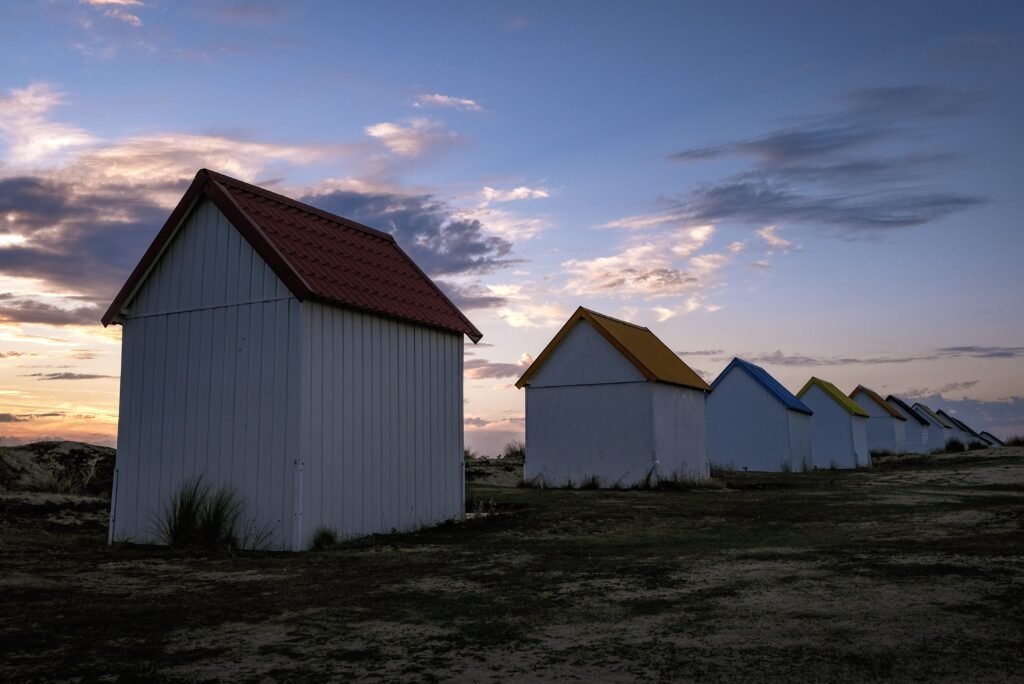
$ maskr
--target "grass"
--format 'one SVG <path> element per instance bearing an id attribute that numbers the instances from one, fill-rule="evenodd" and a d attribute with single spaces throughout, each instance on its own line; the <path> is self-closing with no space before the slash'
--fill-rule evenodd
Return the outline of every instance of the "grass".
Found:
<path id="1" fill-rule="evenodd" d="M 946 453 L 959 453 L 964 452 L 966 448 L 963 442 L 956 438 L 950 438 L 946 443 L 944 451 Z"/>
<path id="2" fill-rule="evenodd" d="M 508 680 L 1005 681 L 1024 668 L 1024 450 L 1006 449 L 929 458 L 890 469 L 796 473 L 718 473 L 721 489 L 689 491 L 538 489 L 466 485 L 469 509 L 500 512 L 417 532 L 346 541 L 309 554 L 272 553 L 216 554 L 164 547 L 106 546 L 103 523 L 57 524 L 52 507 L 36 515 L 27 507 L 0 507 L 0 676 L 6 681 L 63 679 L 244 680 Z"/>
<path id="3" fill-rule="evenodd" d="M 1024 435 L 1013 435 L 1004 440 L 1004 446 L 1024 447 Z"/>
<path id="4" fill-rule="evenodd" d="M 231 488 L 224 486 L 213 489 L 200 477 L 185 481 L 173 495 L 158 524 L 159 537 L 169 546 L 199 546 L 211 549 L 230 549 L 239 547 L 237 527 L 243 508 L 242 502 Z"/>

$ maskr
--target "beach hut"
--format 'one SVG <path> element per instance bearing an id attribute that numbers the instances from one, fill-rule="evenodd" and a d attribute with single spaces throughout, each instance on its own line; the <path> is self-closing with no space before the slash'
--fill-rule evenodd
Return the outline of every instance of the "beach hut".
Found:
<path id="1" fill-rule="evenodd" d="M 929 407 L 921 403 L 916 403 L 911 407 L 929 421 L 929 442 L 930 448 L 933 453 L 937 451 L 944 451 L 947 443 L 954 436 L 954 430 L 953 425 L 937 414 Z"/>
<path id="2" fill-rule="evenodd" d="M 955 425 L 958 430 L 965 445 L 976 443 L 987 444 L 987 442 L 972 428 L 963 421 L 940 409 L 936 412 L 944 418 Z"/>
<path id="3" fill-rule="evenodd" d="M 989 444 L 995 447 L 1000 447 L 1005 446 L 1005 443 L 988 431 L 984 431 L 980 433 L 981 437 L 985 439 Z"/>
<path id="4" fill-rule="evenodd" d="M 845 395 L 830 382 L 813 376 L 796 396 L 814 412 L 810 421 L 813 465 L 817 468 L 850 468 L 871 466 L 871 459 L 867 443 L 867 422 L 869 415 L 861 406 Z"/>
<path id="5" fill-rule="evenodd" d="M 711 388 L 649 329 L 579 307 L 517 382 L 515 386 L 526 389 L 526 455 L 524 479 L 548 486 L 595 484 L 605 487 L 628 486 L 661 478 L 706 478 L 709 474 L 707 453 L 705 395 Z"/>
<path id="6" fill-rule="evenodd" d="M 101 320 L 122 325 L 122 356 L 117 450 L 109 539 L 158 543 L 157 523 L 182 484 L 201 478 L 205 485 L 231 488 L 242 505 L 239 535 L 281 549 L 304 550 L 318 529 L 329 529 L 343 537 L 410 529 L 463 516 L 463 336 L 478 341 L 482 335 L 402 250 L 392 236 L 272 192 L 210 171 L 201 170 Z"/>
<path id="7" fill-rule="evenodd" d="M 709 456 L 712 466 L 730 469 L 756 471 L 802 471 L 812 468 L 810 422 L 813 411 L 797 398 L 761 367 L 735 357 L 712 383 L 707 402 Z"/>
<path id="8" fill-rule="evenodd" d="M 858 385 L 849 396 L 868 413 L 867 430 L 868 447 L 870 452 L 885 452 L 897 454 L 904 453 L 906 438 L 906 418 L 874 391 L 862 385 Z"/>
<path id="9" fill-rule="evenodd" d="M 889 395 L 885 401 L 908 420 L 905 425 L 905 433 L 906 437 L 904 451 L 913 454 L 926 454 L 930 452 L 929 439 L 929 421 L 917 412 L 908 404 L 897 396 Z"/>

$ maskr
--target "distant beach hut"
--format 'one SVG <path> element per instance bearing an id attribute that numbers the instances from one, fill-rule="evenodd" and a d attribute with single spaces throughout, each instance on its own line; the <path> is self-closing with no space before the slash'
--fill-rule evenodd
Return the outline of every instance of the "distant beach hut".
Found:
<path id="1" fill-rule="evenodd" d="M 705 397 L 711 388 L 649 329 L 579 307 L 515 385 L 526 390 L 526 458 L 523 478 L 554 486 L 597 484 L 604 487 L 634 485 L 650 478 L 706 478 L 709 474 L 707 451 Z"/>
<path id="2" fill-rule="evenodd" d="M 867 435 L 869 451 L 874 452 L 904 453 L 906 440 L 906 426 L 907 418 L 890 406 L 882 397 L 872 390 L 862 385 L 858 385 L 849 396 L 870 415 L 867 422 Z"/>
<path id="3" fill-rule="evenodd" d="M 966 444 L 970 444 L 975 442 L 979 442 L 983 444 L 988 443 L 972 427 L 960 419 L 950 415 L 941 409 L 939 409 L 938 414 L 954 425 L 961 435 L 961 440 Z"/>
<path id="4" fill-rule="evenodd" d="M 817 468 L 850 468 L 871 466 L 871 459 L 867 443 L 867 421 L 869 414 L 859 405 L 844 394 L 830 382 L 813 376 L 797 394 L 798 398 L 814 412 L 810 421 L 813 465 Z"/>
<path id="5" fill-rule="evenodd" d="M 306 549 L 319 527 L 346 537 L 410 529 L 463 516 L 463 337 L 478 341 L 480 333 L 405 253 L 392 236 L 272 192 L 210 171 L 201 169 L 102 319 L 123 326 L 119 426 L 109 536 L 116 541 L 159 542 L 156 523 L 182 485 L 199 477 L 209 486 L 231 488 L 244 505 L 238 535 L 252 534 L 276 549 Z"/>
<path id="6" fill-rule="evenodd" d="M 979 434 L 990 444 L 995 447 L 1000 447 L 1005 446 L 1005 443 L 988 431 L 984 431 Z"/>
<path id="7" fill-rule="evenodd" d="M 954 435 L 954 426 L 936 413 L 929 407 L 921 403 L 914 403 L 912 408 L 929 421 L 929 444 L 931 451 L 944 451 L 947 443 Z"/>
<path id="8" fill-rule="evenodd" d="M 812 468 L 810 422 L 813 411 L 784 387 L 762 367 L 735 357 L 711 385 L 712 391 L 707 400 L 709 456 L 712 466 L 739 470 L 762 471 L 802 471 Z"/>
<path id="9" fill-rule="evenodd" d="M 926 454 L 930 452 L 929 437 L 929 421 L 903 400 L 896 396 L 890 395 L 886 398 L 886 402 L 907 419 L 905 430 L 906 437 L 904 451 L 913 454 Z"/>

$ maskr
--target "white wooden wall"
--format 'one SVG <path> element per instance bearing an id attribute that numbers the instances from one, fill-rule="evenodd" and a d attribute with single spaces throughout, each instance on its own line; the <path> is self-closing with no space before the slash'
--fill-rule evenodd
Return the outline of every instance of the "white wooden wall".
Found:
<path id="1" fill-rule="evenodd" d="M 794 466 L 790 443 L 788 411 L 777 398 L 740 368 L 735 367 L 718 384 L 707 399 L 711 463 L 719 467 L 756 471 L 780 471 L 783 464 L 797 471 L 803 468 Z"/>
<path id="2" fill-rule="evenodd" d="M 810 429 L 810 423 L 813 416 L 797 411 L 787 411 L 788 415 L 791 462 L 792 471 L 803 471 L 810 470 L 813 466 L 813 452 Z"/>
<path id="3" fill-rule="evenodd" d="M 678 476 L 690 479 L 704 479 L 710 477 L 710 466 L 708 458 L 707 434 L 706 396 L 705 391 L 662 383 L 650 383 L 652 393 L 651 402 L 655 455 L 658 465 L 657 473 L 661 478 Z"/>
<path id="4" fill-rule="evenodd" d="M 952 436 L 952 430 L 945 427 L 935 419 L 928 415 L 922 411 L 922 413 L 929 422 L 928 431 L 928 443 L 930 451 L 944 451 L 946 443 Z M 914 404 L 912 407 L 916 410 L 918 405 Z"/>
<path id="5" fill-rule="evenodd" d="M 461 335 L 441 332 L 307 301 L 301 305 L 302 350 L 301 449 L 305 471 L 300 542 L 304 546 L 319 527 L 329 527 L 345 537 L 410 529 L 463 516 L 464 509 L 463 444 L 463 343 Z"/>
<path id="6" fill-rule="evenodd" d="M 905 442 L 904 449 L 906 453 L 921 454 L 925 454 L 929 453 L 929 435 L 928 426 L 920 424 L 914 417 L 898 405 L 893 404 L 893 409 L 908 419 L 905 424 Z"/>
<path id="7" fill-rule="evenodd" d="M 867 394 L 863 392 L 856 392 L 852 399 L 871 415 L 867 420 L 867 439 L 869 451 L 884 451 L 897 454 L 905 452 L 906 432 L 905 421 L 897 420 L 883 407 Z"/>
<path id="8" fill-rule="evenodd" d="M 871 465 L 867 447 L 866 419 L 849 413 L 826 393 L 816 385 L 811 387 L 801 399 L 814 413 L 810 420 L 813 465 L 818 468 L 852 468 Z"/>
<path id="9" fill-rule="evenodd" d="M 673 473 L 696 478 L 708 476 L 705 403 L 702 391 L 648 382 L 643 374 L 585 320 L 577 323 L 531 379 L 526 391 L 526 430 L 527 454 L 524 472 L 525 479 L 540 477 L 550 486 L 578 485 L 596 475 L 604 486 L 630 486 L 645 479 L 652 471 L 665 476 Z"/>
<path id="10" fill-rule="evenodd" d="M 133 300 L 129 301 L 124 323 L 116 482 L 112 504 L 111 539 L 156 542 L 156 521 L 185 480 L 202 475 L 210 485 L 229 484 L 244 501 L 243 526 L 270 531 L 273 546 L 287 547 L 292 514 L 291 497 L 295 475 L 287 467 L 298 446 L 299 349 L 294 331 L 299 330 L 299 303 L 213 205 L 204 201 L 193 211 Z"/>

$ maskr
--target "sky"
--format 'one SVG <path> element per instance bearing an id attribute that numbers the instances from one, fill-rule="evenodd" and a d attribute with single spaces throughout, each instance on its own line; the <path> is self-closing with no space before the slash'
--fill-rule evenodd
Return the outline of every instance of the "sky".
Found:
<path id="1" fill-rule="evenodd" d="M 1003 2 L 506 2 L 176 2 L 149 0 L 0 2 L 0 347 L 0 444 L 58 437 L 113 445 L 116 438 L 120 329 L 98 320 L 200 167 L 215 169 L 392 233 L 485 335 L 465 349 L 466 446 L 489 455 L 524 433 L 524 395 L 513 383 L 579 305 L 647 326 L 710 382 L 735 355 L 762 365 L 793 392 L 815 374 L 849 392 L 859 384 L 929 404 L 1001 436 L 1024 432 L 1024 243 L 1021 232 L 1024 99 L 1024 4 Z"/>

